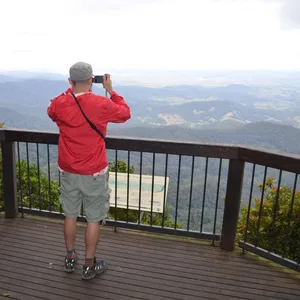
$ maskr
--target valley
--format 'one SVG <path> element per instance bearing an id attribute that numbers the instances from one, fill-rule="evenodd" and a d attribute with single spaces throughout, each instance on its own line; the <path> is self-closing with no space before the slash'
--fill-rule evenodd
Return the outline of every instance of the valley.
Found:
<path id="1" fill-rule="evenodd" d="M 228 128 L 256 122 L 268 121 L 279 124 L 291 125 L 300 129 L 300 90 L 291 85 L 275 86 L 265 86 L 237 84 L 231 84 L 224 86 L 216 86 L 176 85 L 160 87 L 152 87 L 132 85 L 126 85 L 117 84 L 114 89 L 127 100 L 132 110 L 132 119 L 122 126 L 129 127 L 140 126 L 155 127 L 179 125 L 183 127 L 203 129 L 210 128 Z M 31 129 L 56 130 L 46 114 L 46 109 L 51 98 L 65 91 L 68 87 L 67 81 L 59 79 L 33 78 L 21 78 L 15 79 L 2 75 L 0 82 L 0 118 L 10 127 L 23 128 L 24 124 L 23 120 L 33 119 L 32 127 L 26 123 L 26 128 Z M 102 88 L 95 84 L 93 91 L 97 94 L 104 94 Z"/>

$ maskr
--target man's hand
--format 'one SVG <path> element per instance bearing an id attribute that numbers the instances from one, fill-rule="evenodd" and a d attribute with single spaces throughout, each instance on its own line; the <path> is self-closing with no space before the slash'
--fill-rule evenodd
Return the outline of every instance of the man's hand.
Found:
<path id="1" fill-rule="evenodd" d="M 110 74 L 104 74 L 103 82 L 103 86 L 110 95 L 113 91 L 111 78 L 110 80 Z"/>

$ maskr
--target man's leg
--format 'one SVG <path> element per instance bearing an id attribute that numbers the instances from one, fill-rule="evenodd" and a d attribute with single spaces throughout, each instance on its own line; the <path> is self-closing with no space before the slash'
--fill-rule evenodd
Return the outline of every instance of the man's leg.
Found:
<path id="1" fill-rule="evenodd" d="M 105 219 L 107 215 L 109 208 L 109 199 L 108 178 L 108 174 L 100 176 L 90 176 L 82 178 L 84 185 L 83 196 L 83 201 L 85 213 L 87 219 L 86 236 L 86 258 L 82 273 L 82 278 L 87 280 L 93 278 L 97 275 L 102 273 L 106 268 L 106 260 L 96 260 L 95 254 L 98 241 L 99 238 L 100 226 L 99 222 Z"/>
<path id="2" fill-rule="evenodd" d="M 82 202 L 82 196 L 78 187 L 78 175 L 63 172 L 61 175 L 61 187 L 60 202 L 62 206 L 65 215 L 64 228 L 64 234 L 67 253 L 65 257 L 65 261 L 64 268 L 66 272 L 71 272 L 75 271 L 75 265 L 77 260 L 77 256 L 75 251 L 76 229 L 76 224 L 78 215 L 79 215 Z"/>
<path id="3" fill-rule="evenodd" d="M 100 227 L 100 226 L 99 222 L 88 222 L 87 225 L 86 230 L 86 234 L 85 238 L 86 242 L 86 257 L 87 261 L 86 263 L 92 262 L 91 266 L 92 266 L 95 255 L 97 245 L 99 237 Z"/>
<path id="4" fill-rule="evenodd" d="M 77 218 L 75 217 L 67 217 L 69 216 L 65 217 L 64 226 L 64 233 L 66 248 L 67 252 L 71 254 L 69 257 L 73 257 L 75 246 L 76 235 L 77 223 Z"/>

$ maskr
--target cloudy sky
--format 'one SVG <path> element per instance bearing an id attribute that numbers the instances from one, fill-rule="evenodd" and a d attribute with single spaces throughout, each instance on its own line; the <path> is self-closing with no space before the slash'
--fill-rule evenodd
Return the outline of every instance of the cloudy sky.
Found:
<path id="1" fill-rule="evenodd" d="M 0 22 L 1 45 L 0 50 L 0 70 L 9 69 L 38 69 L 66 73 L 72 63 L 81 60 L 90 62 L 98 72 L 112 68 L 155 69 L 277 69 L 300 69 L 300 0 L 105 0 L 0 0 L 1 17 Z"/>

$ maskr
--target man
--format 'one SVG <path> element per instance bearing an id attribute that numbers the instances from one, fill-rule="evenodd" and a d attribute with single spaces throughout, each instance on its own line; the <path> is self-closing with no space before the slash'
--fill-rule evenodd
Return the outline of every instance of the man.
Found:
<path id="1" fill-rule="evenodd" d="M 107 268 L 106 260 L 96 260 L 95 255 L 100 229 L 100 222 L 106 218 L 109 208 L 110 190 L 108 184 L 108 161 L 106 151 L 105 142 L 97 132 L 93 130 L 83 115 L 74 97 L 75 96 L 86 116 L 105 137 L 108 122 L 123 123 L 130 119 L 130 109 L 122 97 L 113 90 L 110 74 L 104 74 L 103 86 L 110 95 L 110 99 L 92 93 L 93 73 L 91 65 L 83 62 L 78 62 L 71 67 L 69 81 L 71 88 L 51 101 L 47 110 L 48 115 L 57 125 L 59 129 L 58 164 L 61 174 L 61 189 L 60 202 L 65 213 L 64 233 L 67 252 L 64 267 L 66 272 L 74 272 L 77 256 L 75 249 L 76 227 L 77 218 L 80 213 L 82 203 L 87 221 L 86 233 L 85 237 L 86 247 L 85 263 L 82 272 L 82 278 L 88 280 L 103 272 Z"/>

